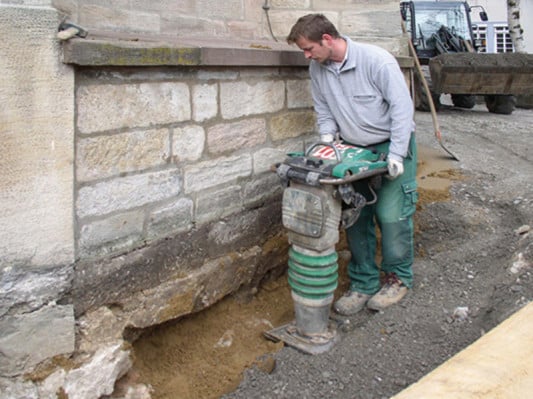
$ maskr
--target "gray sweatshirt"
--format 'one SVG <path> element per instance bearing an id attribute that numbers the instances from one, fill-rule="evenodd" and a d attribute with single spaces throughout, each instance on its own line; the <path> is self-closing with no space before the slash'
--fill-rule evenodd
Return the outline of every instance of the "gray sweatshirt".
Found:
<path id="1" fill-rule="evenodd" d="M 347 37 L 343 37 L 347 43 L 347 54 L 339 69 L 335 63 L 322 64 L 312 59 L 309 69 L 312 85 L 312 91 L 318 126 L 320 135 L 339 133 L 344 140 L 355 145 L 368 146 L 390 140 L 389 157 L 400 160 L 406 156 L 411 134 L 414 130 L 414 108 L 405 79 L 395 58 L 385 50 L 373 45 L 357 43 Z"/>

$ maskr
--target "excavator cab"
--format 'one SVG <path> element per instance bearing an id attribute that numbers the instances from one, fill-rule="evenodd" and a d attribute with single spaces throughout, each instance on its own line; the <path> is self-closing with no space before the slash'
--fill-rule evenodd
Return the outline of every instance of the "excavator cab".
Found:
<path id="1" fill-rule="evenodd" d="M 400 3 L 402 15 L 421 64 L 426 66 L 430 59 L 443 53 L 468 51 L 468 47 L 475 49 L 476 44 L 473 38 L 472 26 L 470 18 L 470 6 L 465 2 L 450 2 L 410 1 Z"/>

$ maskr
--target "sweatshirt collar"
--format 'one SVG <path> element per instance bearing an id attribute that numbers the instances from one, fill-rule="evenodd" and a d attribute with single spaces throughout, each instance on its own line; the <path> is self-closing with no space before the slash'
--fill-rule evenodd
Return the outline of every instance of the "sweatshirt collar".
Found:
<path id="1" fill-rule="evenodd" d="M 342 37 L 346 42 L 346 51 L 344 59 L 339 69 L 335 68 L 332 61 L 326 64 L 322 65 L 324 67 L 335 72 L 339 71 L 343 71 L 355 68 L 356 64 L 355 56 L 354 58 L 353 55 L 354 51 L 353 46 L 354 42 L 348 37 L 343 35 Z"/>

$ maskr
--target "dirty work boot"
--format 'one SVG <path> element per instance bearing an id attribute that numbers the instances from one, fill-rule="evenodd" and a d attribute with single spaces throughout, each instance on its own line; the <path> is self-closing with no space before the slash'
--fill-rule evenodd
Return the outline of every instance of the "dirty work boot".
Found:
<path id="1" fill-rule="evenodd" d="M 376 310 L 381 310 L 400 301 L 407 293 L 408 289 L 397 276 L 393 273 L 388 273 L 385 278 L 385 282 L 382 288 L 368 301 L 367 306 L 369 309 Z"/>
<path id="2" fill-rule="evenodd" d="M 338 300 L 334 304 L 333 308 L 338 314 L 346 316 L 350 316 L 355 314 L 362 310 L 367 302 L 371 297 L 371 295 L 360 293 L 356 291 L 348 291 Z"/>

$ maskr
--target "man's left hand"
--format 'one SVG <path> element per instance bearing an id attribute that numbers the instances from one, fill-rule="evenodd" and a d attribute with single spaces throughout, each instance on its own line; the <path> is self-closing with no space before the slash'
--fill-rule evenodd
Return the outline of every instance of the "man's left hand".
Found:
<path id="1" fill-rule="evenodd" d="M 403 174 L 404 170 L 403 164 L 403 160 L 395 157 L 391 157 L 390 154 L 387 160 L 387 164 L 389 176 L 393 179 Z"/>

